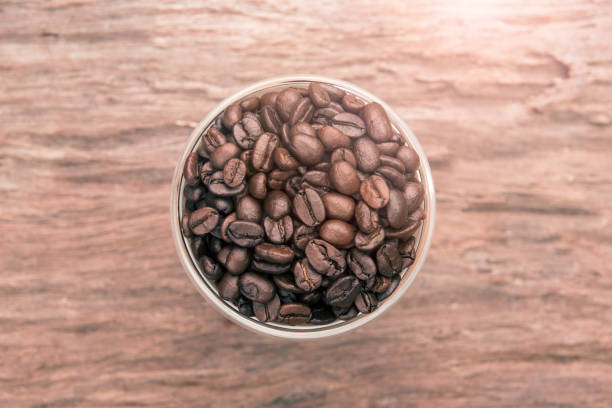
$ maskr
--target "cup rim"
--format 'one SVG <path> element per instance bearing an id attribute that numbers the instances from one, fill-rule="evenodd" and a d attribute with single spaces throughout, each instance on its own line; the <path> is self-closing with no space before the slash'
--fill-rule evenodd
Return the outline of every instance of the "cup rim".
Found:
<path id="1" fill-rule="evenodd" d="M 280 338 L 299 340 L 324 338 L 347 332 L 363 325 L 381 315 L 400 299 L 411 285 L 424 263 L 431 244 L 434 229 L 436 204 L 434 186 L 430 166 L 422 147 L 410 128 L 389 105 L 371 93 L 349 82 L 316 75 L 292 75 L 276 77 L 257 82 L 244 88 L 225 99 L 209 112 L 192 132 L 178 162 L 174 172 L 170 197 L 170 212 L 173 240 L 180 260 L 186 273 L 203 297 L 213 305 L 215 309 L 225 317 L 243 327 L 255 332 Z M 183 168 L 188 155 L 194 150 L 202 134 L 229 105 L 238 102 L 251 94 L 270 88 L 300 84 L 306 84 L 311 82 L 321 82 L 334 85 L 350 92 L 369 102 L 377 102 L 384 108 L 392 124 L 418 154 L 420 161 L 418 173 L 425 191 L 424 198 L 424 207 L 425 217 L 419 231 L 415 259 L 412 265 L 402 271 L 403 276 L 394 292 L 380 304 L 376 310 L 367 314 L 362 313 L 347 322 L 336 320 L 328 325 L 312 326 L 293 326 L 264 322 L 243 315 L 232 305 L 219 296 L 211 283 L 199 271 L 199 266 L 191 253 L 191 249 L 182 233 L 180 224 L 183 183 Z"/>

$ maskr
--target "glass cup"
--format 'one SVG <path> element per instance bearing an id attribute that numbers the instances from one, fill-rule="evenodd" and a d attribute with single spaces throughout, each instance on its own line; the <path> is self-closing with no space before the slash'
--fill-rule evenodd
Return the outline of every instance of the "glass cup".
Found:
<path id="1" fill-rule="evenodd" d="M 348 82 L 319 76 L 307 75 L 290 76 L 273 78 L 256 83 L 236 93 L 223 101 L 205 117 L 193 131 L 177 164 L 173 177 L 171 195 L 171 221 L 173 238 L 179 257 L 187 274 L 200 292 L 217 311 L 230 320 L 252 331 L 276 337 L 299 340 L 322 338 L 350 331 L 378 317 L 399 300 L 414 280 L 424 263 L 432 239 L 435 217 L 435 194 L 431 171 L 426 157 L 417 139 L 407 125 L 388 105 L 372 94 Z M 393 126 L 404 139 L 405 143 L 416 151 L 420 159 L 420 167 L 417 174 L 425 190 L 423 205 L 425 219 L 416 234 L 415 257 L 413 264 L 402 271 L 400 283 L 394 292 L 379 304 L 376 310 L 368 314 L 361 314 L 348 321 L 337 320 L 329 324 L 294 326 L 271 322 L 261 322 L 255 318 L 242 315 L 234 305 L 220 297 L 214 284 L 204 277 L 187 239 L 182 234 L 180 223 L 184 205 L 183 189 L 185 184 L 182 175 L 185 162 L 189 154 L 196 149 L 201 137 L 211 126 L 215 120 L 229 105 L 237 103 L 251 95 L 260 95 L 272 91 L 278 91 L 290 86 L 297 87 L 307 87 L 310 82 L 321 82 L 331 84 L 359 97 L 366 102 L 377 102 L 383 106 Z"/>

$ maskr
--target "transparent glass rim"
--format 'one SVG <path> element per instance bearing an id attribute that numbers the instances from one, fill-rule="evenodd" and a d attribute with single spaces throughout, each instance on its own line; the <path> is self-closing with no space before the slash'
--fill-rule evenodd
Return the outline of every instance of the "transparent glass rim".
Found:
<path id="1" fill-rule="evenodd" d="M 424 264 L 432 240 L 436 207 L 434 186 L 430 167 L 426 156 L 419 142 L 409 127 L 387 104 L 372 94 L 349 82 L 315 75 L 293 75 L 272 78 L 258 82 L 237 92 L 220 103 L 206 116 L 192 132 L 178 162 L 174 172 L 170 197 L 170 212 L 173 240 L 180 260 L 187 274 L 200 293 L 222 315 L 243 327 L 258 333 L 281 338 L 299 340 L 323 338 L 347 332 L 363 325 L 381 315 L 400 299 L 411 285 Z M 321 82 L 335 85 L 355 95 L 368 102 L 377 102 L 384 107 L 393 125 L 415 150 L 420 158 L 420 167 L 418 173 L 425 191 L 424 206 L 425 218 L 419 232 L 415 260 L 412 265 L 402 272 L 403 276 L 396 290 L 380 304 L 374 312 L 367 314 L 360 314 L 355 318 L 345 322 L 337 320 L 327 325 L 311 326 L 291 326 L 274 323 L 266 323 L 243 315 L 232 305 L 219 297 L 213 283 L 208 281 L 199 271 L 198 259 L 194 259 L 190 246 L 182 234 L 180 224 L 183 183 L 182 171 L 187 157 L 196 147 L 201 135 L 228 106 L 241 100 L 254 93 L 260 93 L 269 88 L 284 87 L 294 85 L 304 85 L 312 82 Z"/>

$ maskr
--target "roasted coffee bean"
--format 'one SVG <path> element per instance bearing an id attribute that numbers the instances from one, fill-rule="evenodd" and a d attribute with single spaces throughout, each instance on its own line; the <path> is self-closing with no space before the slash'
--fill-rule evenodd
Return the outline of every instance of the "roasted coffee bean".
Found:
<path id="1" fill-rule="evenodd" d="M 228 226 L 228 236 L 230 237 L 231 241 L 240 246 L 245 247 L 253 247 L 261 243 L 264 237 L 264 230 L 259 224 L 248 221 L 235 221 Z"/>
<path id="2" fill-rule="evenodd" d="M 342 147 L 346 148 L 350 147 L 351 142 L 349 137 L 345 135 L 339 130 L 331 126 L 323 126 L 318 132 L 318 136 L 324 146 L 326 150 L 333 150 Z"/>
<path id="3" fill-rule="evenodd" d="M 205 204 L 202 206 L 208 206 L 213 207 L 217 209 L 221 215 L 228 215 L 234 211 L 234 201 L 230 198 L 217 196 L 213 194 L 208 194 L 203 201 L 199 202 Z"/>
<path id="4" fill-rule="evenodd" d="M 277 98 L 279 93 L 277 92 L 269 92 L 264 94 L 263 94 L 260 99 L 260 104 L 263 108 L 267 105 L 272 105 L 270 106 L 275 107 L 276 101 Z"/>
<path id="5" fill-rule="evenodd" d="M 291 112 L 302 96 L 296 89 L 292 88 L 287 88 L 280 92 L 276 100 L 275 106 L 278 113 L 280 117 L 284 122 L 288 122 L 290 118 Z"/>
<path id="6" fill-rule="evenodd" d="M 239 277 L 238 286 L 241 294 L 248 299 L 260 303 L 265 303 L 271 300 L 276 293 L 275 286 L 268 278 L 252 272 L 246 272 Z"/>
<path id="7" fill-rule="evenodd" d="M 187 158 L 184 168 L 183 173 L 184 178 L 187 185 L 194 186 L 199 184 L 200 180 L 200 166 L 198 160 L 198 155 L 196 152 L 192 152 Z"/>
<path id="8" fill-rule="evenodd" d="M 266 131 L 271 132 L 278 135 L 281 131 L 282 123 L 274 107 L 270 105 L 264 105 L 261 111 L 261 115 L 262 121 L 263 126 Z"/>
<path id="9" fill-rule="evenodd" d="M 377 270 L 376 265 L 370 255 L 363 252 L 353 247 L 349 252 L 347 256 L 347 264 L 352 273 L 359 279 L 364 281 L 368 280 L 372 278 L 376 275 Z"/>
<path id="10" fill-rule="evenodd" d="M 274 152 L 273 156 L 274 162 L 280 170 L 288 171 L 295 170 L 299 167 L 299 163 L 291 154 L 286 148 L 282 147 L 277 147 Z"/>
<path id="11" fill-rule="evenodd" d="M 240 102 L 240 105 L 243 111 L 254 111 L 259 108 L 260 104 L 260 98 L 256 96 L 252 96 L 245 99 Z"/>
<path id="12" fill-rule="evenodd" d="M 206 179 L 212 175 L 216 170 L 210 161 L 207 161 L 200 166 L 200 178 L 203 183 L 206 183 Z"/>
<path id="13" fill-rule="evenodd" d="M 323 325 L 331 323 L 335 320 L 335 316 L 333 314 L 330 309 L 324 306 L 317 307 L 312 307 L 312 316 L 310 322 L 312 324 L 319 325 Z"/>
<path id="14" fill-rule="evenodd" d="M 376 102 L 369 103 L 363 108 L 362 113 L 367 131 L 371 139 L 378 143 L 386 142 L 390 140 L 393 134 L 391 124 L 383 107 Z"/>
<path id="15" fill-rule="evenodd" d="M 377 251 L 376 256 L 377 266 L 378 272 L 384 276 L 391 277 L 401 272 L 402 264 L 402 259 L 396 246 L 390 243 L 384 243 Z"/>
<path id="16" fill-rule="evenodd" d="M 272 277 L 274 282 L 279 289 L 280 290 L 286 291 L 291 293 L 298 294 L 304 293 L 304 290 L 300 289 L 295 283 L 294 279 L 293 274 L 287 273 L 280 275 L 273 275 Z"/>
<path id="17" fill-rule="evenodd" d="M 248 135 L 249 145 L 248 149 L 252 148 L 252 144 L 264 133 L 264 130 L 260 118 L 257 114 L 250 112 L 246 112 L 243 116 L 241 122 L 244 129 Z"/>
<path id="18" fill-rule="evenodd" d="M 357 296 L 355 300 L 355 306 L 357 310 L 363 313 L 370 313 L 374 311 L 377 307 L 378 301 L 376 296 L 370 292 L 365 291 L 361 291 Z"/>
<path id="19" fill-rule="evenodd" d="M 292 140 L 292 152 L 300 163 L 307 166 L 310 166 L 320 162 L 324 154 L 324 147 L 317 138 L 300 133 L 294 136 Z"/>
<path id="20" fill-rule="evenodd" d="M 366 234 L 360 231 L 356 235 L 354 240 L 355 246 L 359 249 L 363 251 L 368 252 L 372 251 L 379 247 L 383 242 L 385 238 L 385 231 L 381 226 L 373 232 L 372 233 Z"/>
<path id="21" fill-rule="evenodd" d="M 391 279 L 382 275 L 378 274 L 375 276 L 375 280 L 372 286 L 369 290 L 372 292 L 377 294 L 385 292 L 389 287 L 391 283 Z"/>
<path id="22" fill-rule="evenodd" d="M 315 291 L 303 293 L 298 295 L 298 298 L 300 303 L 304 303 L 308 305 L 313 305 L 320 304 L 323 300 L 323 294 L 321 290 L 313 290 Z"/>
<path id="23" fill-rule="evenodd" d="M 323 87 L 317 83 L 311 82 L 308 89 L 310 97 L 314 105 L 320 108 L 326 107 L 330 104 L 331 100 L 329 95 Z"/>
<path id="24" fill-rule="evenodd" d="M 311 189 L 315 191 L 321 197 L 329 192 L 331 190 L 327 187 L 323 187 L 315 185 L 313 185 L 306 181 L 301 182 L 301 189 Z"/>
<path id="25" fill-rule="evenodd" d="M 294 106 L 292 110 L 290 115 L 289 122 L 292 126 L 299 122 L 309 122 L 312 118 L 315 109 L 311 101 L 308 97 L 304 97 L 299 100 Z"/>
<path id="26" fill-rule="evenodd" d="M 394 157 L 386 155 L 381 155 L 380 158 L 380 165 L 382 166 L 386 166 L 394 168 L 398 172 L 403 176 L 403 174 L 407 172 L 406 171 L 405 167 L 402 161 Z"/>
<path id="27" fill-rule="evenodd" d="M 406 201 L 407 211 L 412 212 L 421 206 L 423 200 L 424 194 L 424 190 L 422 184 L 417 182 L 407 182 L 403 192 Z"/>
<path id="28" fill-rule="evenodd" d="M 313 186 L 320 187 L 327 189 L 332 188 L 330 183 L 328 174 L 324 171 L 316 170 L 312 170 L 307 172 L 303 175 L 302 180 Z"/>
<path id="29" fill-rule="evenodd" d="M 200 252 L 195 251 L 200 255 L 208 251 L 208 255 L 216 256 L 220 251 L 223 248 L 223 244 L 221 240 L 217 238 L 210 235 L 207 235 L 205 238 L 204 243 L 201 248 Z"/>
<path id="30" fill-rule="evenodd" d="M 220 265 L 207 255 L 204 255 L 200 257 L 198 262 L 200 266 L 200 270 L 205 277 L 213 281 L 218 281 L 223 275 L 223 270 Z"/>
<path id="31" fill-rule="evenodd" d="M 359 99 L 355 96 L 351 94 L 345 94 L 341 100 L 341 104 L 345 111 L 357 114 L 364 108 L 365 104 L 362 100 Z"/>
<path id="32" fill-rule="evenodd" d="M 358 191 L 360 187 L 360 182 L 355 169 L 348 161 L 337 161 L 332 163 L 329 175 L 331 183 L 338 192 L 347 195 L 351 195 Z"/>
<path id="33" fill-rule="evenodd" d="M 288 242 L 292 238 L 294 230 L 292 218 L 288 215 L 276 220 L 270 217 L 264 217 L 264 225 L 265 233 L 269 241 L 276 244 L 282 244 Z"/>
<path id="34" fill-rule="evenodd" d="M 318 83 L 318 84 L 322 89 L 326 91 L 331 100 L 337 102 L 341 101 L 342 97 L 345 95 L 345 91 L 333 85 L 325 83 Z"/>
<path id="35" fill-rule="evenodd" d="M 227 142 L 225 135 L 218 129 L 214 128 L 210 128 L 202 137 L 201 143 L 203 148 L 206 152 L 210 153 L 220 146 Z"/>
<path id="36" fill-rule="evenodd" d="M 346 268 L 345 254 L 328 242 L 321 239 L 314 239 L 309 241 L 305 248 L 305 253 L 311 266 L 319 273 L 332 277 L 338 276 L 344 272 Z"/>
<path id="37" fill-rule="evenodd" d="M 377 175 L 373 175 L 361 183 L 359 190 L 363 199 L 371 208 L 378 209 L 382 208 L 387 205 L 389 198 L 389 189 L 384 179 Z"/>
<path id="38" fill-rule="evenodd" d="M 201 186 L 192 186 L 186 185 L 183 191 L 183 194 L 186 200 L 194 201 L 198 201 L 204 197 L 205 191 L 203 187 Z"/>
<path id="39" fill-rule="evenodd" d="M 248 195 L 239 199 L 236 206 L 236 214 L 238 219 L 241 220 L 250 221 L 258 223 L 262 220 L 263 212 L 260 202 Z"/>
<path id="40" fill-rule="evenodd" d="M 376 145 L 372 140 L 366 137 L 362 137 L 355 140 L 353 148 L 357 162 L 357 165 L 360 170 L 368 173 L 373 172 L 379 165 L 379 160 L 380 154 Z"/>
<path id="41" fill-rule="evenodd" d="M 394 142 L 384 142 L 382 143 L 378 143 L 377 146 L 381 155 L 394 156 L 398 150 L 400 146 L 398 143 Z"/>
<path id="42" fill-rule="evenodd" d="M 219 220 L 219 212 L 215 209 L 211 207 L 204 207 L 195 211 L 190 215 L 189 220 L 189 226 L 192 232 L 196 235 L 202 235 L 206 234 L 210 232 L 216 227 Z"/>
<path id="43" fill-rule="evenodd" d="M 279 219 L 290 213 L 291 207 L 291 200 L 285 192 L 277 190 L 269 192 L 265 200 L 264 205 L 264 209 L 267 215 L 274 219 Z"/>
<path id="44" fill-rule="evenodd" d="M 235 158 L 239 156 L 241 152 L 239 147 L 232 143 L 225 143 L 214 150 L 210 155 L 210 161 L 213 166 L 218 169 L 223 169 L 225 165 L 230 159 Z"/>
<path id="45" fill-rule="evenodd" d="M 280 190 L 284 188 L 287 181 L 289 179 L 297 174 L 295 170 L 284 171 L 277 169 L 273 169 L 268 175 L 268 187 L 273 190 Z"/>
<path id="46" fill-rule="evenodd" d="M 291 270 L 291 263 L 286 264 L 282 264 L 267 262 L 260 259 L 254 257 L 251 263 L 251 268 L 255 271 L 269 275 L 280 275 L 285 273 Z"/>
<path id="47" fill-rule="evenodd" d="M 357 168 L 357 162 L 353 152 L 349 148 L 342 148 L 335 149 L 332 153 L 330 157 L 330 161 L 332 164 L 339 161 L 345 161 L 349 163 L 353 168 Z"/>
<path id="48" fill-rule="evenodd" d="M 236 304 L 240 313 L 248 317 L 250 317 L 254 314 L 252 306 L 252 302 L 246 298 L 242 296 L 238 299 L 237 304 Z"/>
<path id="49" fill-rule="evenodd" d="M 226 273 L 217 283 L 218 292 L 221 297 L 226 300 L 232 301 L 237 299 L 240 295 L 240 291 L 238 286 L 238 282 L 239 276 Z"/>
<path id="50" fill-rule="evenodd" d="M 189 224 L 189 220 L 190 212 L 185 211 L 182 216 L 180 222 L 182 232 L 185 237 L 189 238 L 193 235 L 190 229 Z"/>
<path id="51" fill-rule="evenodd" d="M 396 238 L 402 240 L 408 240 L 419 228 L 424 217 L 423 209 L 419 208 L 408 217 L 409 219 L 408 223 L 401 229 L 387 229 L 386 234 L 390 239 Z"/>
<path id="52" fill-rule="evenodd" d="M 249 192 L 253 197 L 261 200 L 266 198 L 267 192 L 267 178 L 265 173 L 259 172 L 251 177 L 248 184 L 248 188 Z"/>
<path id="53" fill-rule="evenodd" d="M 224 179 L 225 184 L 231 187 L 236 187 L 242 183 L 246 175 L 246 167 L 245 163 L 241 160 L 237 158 L 233 158 L 227 162 L 223 169 Z"/>
<path id="54" fill-rule="evenodd" d="M 232 104 L 225 109 L 223 116 L 222 123 L 226 129 L 231 130 L 234 124 L 240 120 L 242 116 L 242 108 L 237 104 Z"/>
<path id="55" fill-rule="evenodd" d="M 404 164 L 406 171 L 411 173 L 415 172 L 418 168 L 420 164 L 420 160 L 418 155 L 415 150 L 407 146 L 401 146 L 398 150 L 396 154 L 396 158 L 400 160 Z"/>
<path id="56" fill-rule="evenodd" d="M 220 230 L 220 235 L 222 240 L 229 243 L 232 242 L 227 233 L 227 230 L 230 224 L 238 219 L 236 213 L 232 213 L 225 217 L 221 223 Z"/>
<path id="57" fill-rule="evenodd" d="M 403 190 L 407 182 L 405 176 L 394 168 L 389 166 L 381 166 L 376 169 L 375 174 L 380 176 L 389 181 L 391 185 L 392 185 L 396 188 Z"/>
<path id="58" fill-rule="evenodd" d="M 339 130 L 347 136 L 349 137 L 356 138 L 360 137 L 364 135 L 366 131 L 366 127 L 363 120 L 358 116 L 352 113 L 348 112 L 343 112 L 335 115 L 331 121 L 332 126 Z"/>
<path id="59" fill-rule="evenodd" d="M 325 219 L 325 207 L 321 198 L 314 189 L 307 188 L 298 193 L 293 199 L 293 209 L 298 218 L 307 226 L 315 226 L 321 224 Z"/>
<path id="60" fill-rule="evenodd" d="M 221 249 L 217 256 L 218 261 L 222 264 L 229 273 L 236 275 L 243 273 L 248 267 L 250 263 L 250 256 L 248 250 L 245 248 L 230 245 Z"/>
<path id="61" fill-rule="evenodd" d="M 285 184 L 285 188 L 284 186 L 285 192 L 290 196 L 288 197 L 294 198 L 301 188 L 302 181 L 301 177 L 297 176 L 290 178 Z"/>
<path id="62" fill-rule="evenodd" d="M 237 145 L 244 149 L 251 149 L 254 145 L 257 138 L 250 135 L 246 130 L 242 122 L 237 122 L 233 127 L 232 131 L 232 135 Z"/>
<path id="63" fill-rule="evenodd" d="M 295 233 L 293 237 L 293 241 L 297 248 L 304 250 L 309 242 L 314 239 L 318 237 L 317 228 L 304 225 L 300 225 L 295 229 Z"/>
<path id="64" fill-rule="evenodd" d="M 287 303 L 289 304 L 284 304 L 280 307 L 279 316 L 279 322 L 290 325 L 301 325 L 307 323 L 311 318 L 311 312 L 310 308 L 306 305 L 298 303 Z"/>
<path id="65" fill-rule="evenodd" d="M 397 275 L 390 280 L 390 283 L 386 290 L 381 293 L 380 292 L 377 296 L 379 302 L 383 301 L 385 299 L 391 295 L 395 290 L 399 284 L 401 280 L 401 276 Z"/>
<path id="66" fill-rule="evenodd" d="M 323 223 L 320 229 L 320 234 L 321 238 L 334 245 L 341 247 L 345 247 L 351 245 L 356 233 L 356 228 L 352 225 L 342 220 L 332 219 L 333 220 L 328 220 Z"/>
<path id="67" fill-rule="evenodd" d="M 315 290 L 321 286 L 322 279 L 322 275 L 315 271 L 310 265 L 306 258 L 302 258 L 300 261 L 296 262 L 293 268 L 293 273 L 295 284 L 301 289 L 308 292 Z"/>
<path id="68" fill-rule="evenodd" d="M 326 290 L 325 297 L 326 303 L 335 307 L 348 307 L 353 304 L 354 301 L 360 290 L 360 283 L 354 276 L 345 276 L 338 279 Z"/>
<path id="69" fill-rule="evenodd" d="M 293 260 L 294 256 L 294 251 L 290 247 L 283 245 L 276 245 L 268 243 L 263 243 L 256 246 L 254 250 L 254 254 L 262 260 L 267 262 L 281 264 L 285 264 L 289 263 Z"/>
<path id="70" fill-rule="evenodd" d="M 402 258 L 402 267 L 405 268 L 409 267 L 414 261 L 416 256 L 415 245 L 415 238 L 411 236 L 408 240 L 400 242 L 398 249 Z"/>
<path id="71" fill-rule="evenodd" d="M 345 221 L 349 221 L 353 218 L 355 207 L 355 201 L 350 197 L 342 194 L 334 193 L 328 193 L 323 196 L 322 199 L 325 206 L 327 218 L 344 220 Z"/>
<path id="72" fill-rule="evenodd" d="M 355 210 L 355 219 L 358 226 L 361 231 L 366 234 L 370 234 L 376 230 L 380 227 L 380 223 L 379 218 L 377 211 L 371 208 L 363 201 L 359 201 L 356 205 Z"/>
<path id="73" fill-rule="evenodd" d="M 263 303 L 253 302 L 253 311 L 258 320 L 262 322 L 266 322 L 273 321 L 277 320 L 281 304 L 280 300 L 278 295 L 275 295 L 269 302 Z"/>
<path id="74" fill-rule="evenodd" d="M 311 137 L 316 137 L 317 134 L 315 129 L 313 128 L 311 124 L 304 122 L 299 122 L 294 125 L 290 127 L 290 138 L 292 139 L 298 134 L 304 134 Z"/>
<path id="75" fill-rule="evenodd" d="M 334 308 L 332 309 L 333 311 L 336 315 L 338 319 L 346 321 L 350 320 L 356 317 L 359 313 L 355 306 L 351 306 L 347 308 Z"/>
<path id="76" fill-rule="evenodd" d="M 251 161 L 253 168 L 257 171 L 268 172 L 272 169 L 274 164 L 273 159 L 273 153 L 280 141 L 278 137 L 272 133 L 263 133 L 257 140 L 254 146 Z"/>
<path id="77" fill-rule="evenodd" d="M 397 229 L 404 227 L 409 221 L 406 203 L 403 193 L 400 191 L 395 189 L 391 189 L 389 195 L 389 201 L 385 209 L 387 219 L 391 227 Z"/>
<path id="78" fill-rule="evenodd" d="M 224 181 L 224 171 L 217 171 L 210 176 L 206 179 L 205 184 L 211 193 L 222 197 L 235 196 L 241 193 L 246 190 L 246 185 L 244 182 L 235 187 L 229 187 Z"/>
<path id="79" fill-rule="evenodd" d="M 279 289 L 278 293 L 281 303 L 282 304 L 293 303 L 297 302 L 298 297 L 297 296 L 297 295 L 291 292 L 287 292 Z"/>

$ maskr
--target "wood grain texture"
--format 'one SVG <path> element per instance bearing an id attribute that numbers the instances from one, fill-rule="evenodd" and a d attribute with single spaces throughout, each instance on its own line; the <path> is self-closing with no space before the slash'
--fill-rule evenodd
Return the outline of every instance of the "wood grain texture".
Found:
<path id="1" fill-rule="evenodd" d="M 612 4 L 607 1 L 549 0 L 485 0 L 355 2 L 351 1 L 299 2 L 39 1 L 0 1 L 0 406 L 5 407 L 320 407 L 609 407 L 612 403 L 612 164 Z M 168 206 L 172 170 L 191 129 L 218 101 L 256 80 L 291 73 L 312 73 L 345 79 L 371 91 L 396 108 L 414 130 L 431 159 L 438 195 L 438 221 L 430 257 L 412 289 L 386 315 L 353 333 L 325 341 L 298 344 L 256 336 L 222 319 L 198 294 L 180 267 L 171 239 Z"/>

